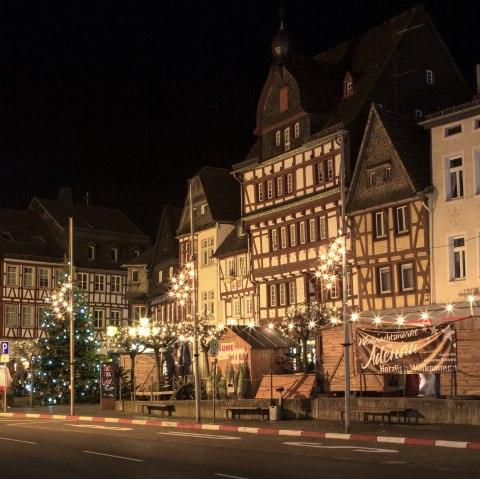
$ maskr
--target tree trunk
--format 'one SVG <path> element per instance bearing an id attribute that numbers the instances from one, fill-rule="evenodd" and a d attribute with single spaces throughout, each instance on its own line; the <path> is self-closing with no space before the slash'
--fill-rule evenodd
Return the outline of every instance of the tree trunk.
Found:
<path id="1" fill-rule="evenodd" d="M 307 341 L 309 341 L 305 338 L 302 338 L 301 343 L 302 341 L 302 358 L 304 374 L 307 374 L 308 372 L 308 366 L 307 347 Z"/>
<path id="2" fill-rule="evenodd" d="M 160 349 L 159 347 L 154 347 L 155 358 L 157 373 L 157 391 L 159 391 L 161 386 L 162 368 L 162 360 L 161 356 Z"/>
<path id="3" fill-rule="evenodd" d="M 136 386 L 135 377 L 135 363 L 136 353 L 132 354 L 130 354 L 131 364 L 131 381 L 132 399 L 136 398 L 135 397 L 135 390 Z"/>
<path id="4" fill-rule="evenodd" d="M 201 348 L 203 349 L 204 356 L 204 360 L 205 376 L 208 377 L 209 377 L 210 373 L 210 367 L 208 354 L 209 350 L 209 347 L 205 348 Z"/>
<path id="5" fill-rule="evenodd" d="M 30 406 L 32 409 L 33 405 L 33 391 L 34 371 L 34 366 L 33 359 L 31 358 L 29 358 L 30 370 L 31 378 L 30 383 L 29 400 Z"/>

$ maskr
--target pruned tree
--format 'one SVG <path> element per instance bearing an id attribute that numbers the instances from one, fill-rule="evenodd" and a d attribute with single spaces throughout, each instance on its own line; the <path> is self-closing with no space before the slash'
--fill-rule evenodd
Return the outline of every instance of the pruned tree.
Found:
<path id="1" fill-rule="evenodd" d="M 35 363 L 40 352 L 40 348 L 39 344 L 38 339 L 25 339 L 21 340 L 18 340 L 12 343 L 12 354 L 18 357 L 23 358 L 27 360 L 29 364 L 30 374 L 30 378 L 29 399 L 30 407 L 33 407 L 33 393 L 35 385 L 34 379 L 35 371 Z"/>

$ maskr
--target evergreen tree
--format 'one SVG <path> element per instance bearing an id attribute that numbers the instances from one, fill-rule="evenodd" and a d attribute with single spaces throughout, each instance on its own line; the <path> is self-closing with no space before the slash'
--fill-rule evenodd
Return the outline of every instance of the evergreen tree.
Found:
<path id="1" fill-rule="evenodd" d="M 47 300 L 49 308 L 46 312 L 42 324 L 43 335 L 39 342 L 39 351 L 35 383 L 38 395 L 42 398 L 42 402 L 48 404 L 55 404 L 68 403 L 70 399 L 70 314 L 69 298 L 70 288 L 68 267 L 58 276 L 57 285 Z M 94 338 L 92 322 L 83 294 L 74 284 L 74 301 L 73 305 L 74 323 L 74 386 L 75 402 L 83 402 L 98 400 L 99 396 L 99 383 L 100 363 L 103 358 L 98 352 L 100 345 Z"/>

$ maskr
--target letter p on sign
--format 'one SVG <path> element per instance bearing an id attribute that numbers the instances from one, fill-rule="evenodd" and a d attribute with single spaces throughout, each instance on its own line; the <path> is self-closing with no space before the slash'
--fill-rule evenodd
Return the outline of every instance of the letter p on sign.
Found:
<path id="1" fill-rule="evenodd" d="M 3 355 L 8 355 L 9 353 L 9 342 L 7 341 L 5 341 L 0 343 L 0 354 Z"/>

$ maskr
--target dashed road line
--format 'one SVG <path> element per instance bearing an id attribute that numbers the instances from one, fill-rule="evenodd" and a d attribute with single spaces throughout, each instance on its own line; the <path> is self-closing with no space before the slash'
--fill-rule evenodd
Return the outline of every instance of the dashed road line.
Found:
<path id="1" fill-rule="evenodd" d="M 233 436 L 227 436 L 208 434 L 191 433 L 185 432 L 157 432 L 157 434 L 162 435 L 168 435 L 181 436 L 192 437 L 222 440 L 220 439 L 227 440 L 239 440 L 242 438 Z"/>
<path id="2" fill-rule="evenodd" d="M 17 442 L 28 444 L 32 444 L 37 445 L 39 444 L 36 442 L 20 440 L 11 438 L 1 437 L 0 436 L 0 440 L 4 440 L 8 441 Z"/>
<path id="3" fill-rule="evenodd" d="M 137 462 L 143 462 L 143 460 L 139 459 L 126 457 L 122 456 L 114 455 L 103 453 L 92 451 L 85 450 L 81 452 L 89 454 L 104 456 L 119 459 L 132 461 Z"/>

